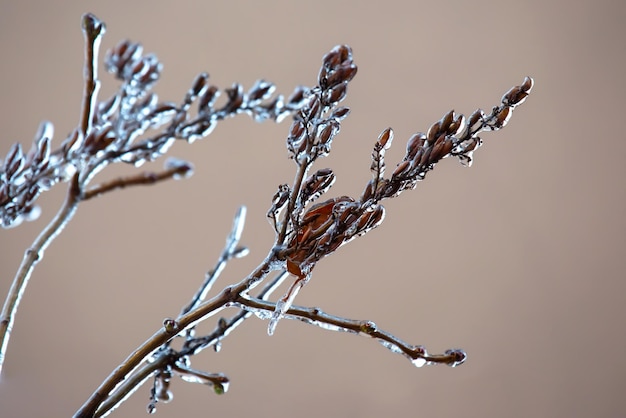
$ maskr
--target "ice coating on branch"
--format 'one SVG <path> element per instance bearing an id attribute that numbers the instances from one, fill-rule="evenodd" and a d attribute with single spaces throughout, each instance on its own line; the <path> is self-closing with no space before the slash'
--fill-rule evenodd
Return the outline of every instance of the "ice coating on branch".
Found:
<path id="1" fill-rule="evenodd" d="M 277 301 L 275 310 L 269 322 L 267 331 L 270 336 L 274 334 L 278 322 L 291 307 L 295 298 L 302 287 L 307 283 L 310 278 L 310 272 L 308 275 L 298 278 L 292 285 L 281 299 Z"/>

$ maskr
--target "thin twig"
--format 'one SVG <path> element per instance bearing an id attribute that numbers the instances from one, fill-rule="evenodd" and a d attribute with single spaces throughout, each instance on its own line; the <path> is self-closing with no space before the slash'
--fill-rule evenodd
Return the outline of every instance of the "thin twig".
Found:
<path id="1" fill-rule="evenodd" d="M 255 269 L 253 273 L 235 285 L 227 287 L 219 294 L 186 314 L 179 317 L 176 321 L 179 331 L 173 334 L 163 327 L 126 358 L 102 383 L 75 415 L 75 417 L 92 417 L 95 412 L 116 387 L 126 379 L 140 364 L 157 350 L 181 332 L 201 321 L 209 318 L 228 306 L 238 298 L 240 294 L 249 290 L 263 280 L 272 269 L 270 260 L 266 259 L 262 264 Z"/>
<path id="2" fill-rule="evenodd" d="M 384 346 L 394 352 L 402 354 L 409 359 L 416 365 L 420 367 L 425 364 L 446 364 L 452 366 L 458 366 L 466 360 L 466 354 L 460 350 L 449 350 L 442 354 L 428 354 L 425 348 L 420 345 L 415 346 L 407 343 L 387 332 L 378 328 L 374 322 L 365 320 L 359 320 L 344 318 L 329 314 L 316 307 L 293 306 L 285 312 L 284 317 L 290 319 L 296 319 L 327 330 L 348 332 L 365 335 L 377 339 Z M 255 312 L 263 311 L 271 313 L 277 308 L 275 303 L 252 297 L 241 297 L 234 303 L 241 308 L 251 310 Z"/>
<path id="3" fill-rule="evenodd" d="M 170 355 L 165 352 L 163 354 L 153 355 L 149 362 L 145 362 L 142 366 L 133 371 L 126 379 L 115 388 L 97 410 L 95 417 L 104 416 L 113 410 L 133 393 L 142 384 L 153 374 L 171 362 Z M 212 333 L 206 336 L 192 339 L 185 343 L 182 349 L 174 354 L 179 358 L 197 354 L 201 351 L 217 343 L 245 321 L 253 313 L 249 310 L 240 310 L 238 313 L 220 323 Z M 290 274 L 283 270 L 271 280 L 264 284 L 263 289 L 258 293 L 257 298 L 265 300 L 275 291 Z"/>
<path id="4" fill-rule="evenodd" d="M 101 40 L 106 30 L 105 24 L 92 14 L 88 13 L 82 17 L 82 27 L 85 38 L 85 64 L 84 68 L 85 86 L 85 90 L 83 96 L 83 103 L 79 127 L 83 138 L 86 138 L 91 129 L 93 109 L 95 108 L 100 82 L 97 77 L 97 62 L 98 52 Z"/>
<path id="5" fill-rule="evenodd" d="M 181 165 L 159 172 L 145 172 L 131 176 L 118 178 L 93 187 L 84 192 L 81 197 L 81 200 L 88 200 L 99 196 L 103 194 L 117 189 L 121 189 L 132 186 L 141 185 L 151 185 L 161 181 L 168 180 L 180 176 L 184 176 L 191 170 L 190 166 Z"/>
<path id="6" fill-rule="evenodd" d="M 239 243 L 245 222 L 246 210 L 246 206 L 241 206 L 234 217 L 232 229 L 226 240 L 226 244 L 214 268 L 207 273 L 204 281 L 188 305 L 182 310 L 181 315 L 186 314 L 197 306 L 203 301 L 213 285 L 224 269 L 228 261 L 235 257 L 239 257 L 245 255 L 246 251 L 242 248 L 243 253 L 236 250 Z"/>
<path id="7" fill-rule="evenodd" d="M 15 320 L 16 312 L 35 265 L 43 256 L 44 251 L 67 224 L 75 212 L 79 203 L 81 187 L 79 180 L 79 171 L 73 175 L 68 189 L 68 193 L 63 205 L 55 217 L 34 241 L 31 247 L 27 250 L 9 291 L 0 318 L 0 373 L 4 362 L 12 328 Z M 97 78 L 97 54 L 101 37 L 105 31 L 105 25 L 92 14 L 83 15 L 82 27 L 85 38 L 85 68 L 84 101 L 79 124 L 83 138 L 87 135 L 91 126 L 93 111 L 96 101 L 99 82 Z"/>

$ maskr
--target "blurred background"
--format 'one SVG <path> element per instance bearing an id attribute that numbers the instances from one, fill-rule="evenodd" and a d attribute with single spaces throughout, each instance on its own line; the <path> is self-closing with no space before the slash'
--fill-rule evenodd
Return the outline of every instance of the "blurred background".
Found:
<path id="1" fill-rule="evenodd" d="M 339 178 L 329 195 L 359 195 L 369 178 L 370 151 L 381 130 L 392 125 L 397 138 L 387 160 L 391 167 L 403 156 L 405 140 L 415 131 L 423 131 L 450 109 L 467 114 L 479 107 L 489 110 L 509 88 L 531 75 L 536 87 L 502 132 L 487 134 L 470 170 L 453 160 L 444 160 L 417 189 L 387 203 L 387 218 L 380 228 L 344 247 L 317 265 L 313 279 L 296 301 L 350 318 L 369 319 L 407 341 L 437 352 L 461 346 L 470 356 L 460 368 L 438 366 L 419 369 L 366 338 L 331 332 L 283 320 L 272 338 L 266 336 L 267 323 L 253 317 L 226 339 L 219 354 L 208 350 L 193 360 L 194 368 L 227 374 L 233 380 L 228 394 L 216 397 L 208 387 L 173 380 L 174 402 L 158 406 L 158 416 L 376 417 L 380 416 L 469 417 L 611 417 L 625 416 L 626 345 L 626 260 L 624 97 L 626 7 L 622 1 L 417 1 L 356 2 L 119 1 L 14 2 L 0 1 L 0 156 L 19 140 L 27 150 L 41 120 L 55 123 L 55 149 L 78 122 L 82 90 L 83 41 L 79 16 L 90 10 L 108 24 L 101 55 L 123 38 L 142 42 L 146 51 L 156 53 L 165 67 L 156 91 L 163 99 L 179 101 L 199 71 L 209 71 L 212 82 L 223 89 L 237 81 L 249 88 L 258 77 L 272 80 L 285 95 L 299 84 L 314 85 L 322 56 L 337 43 L 351 44 L 359 70 L 345 102 L 352 110 L 328 157 L 317 168 L 332 167 Z M 133 349 L 158 330 L 164 317 L 177 315 L 217 259 L 239 204 L 249 208 L 242 242 L 251 248 L 250 256 L 230 264 L 217 285 L 218 289 L 239 280 L 264 258 L 274 237 L 265 215 L 278 184 L 291 182 L 295 171 L 283 145 L 289 124 L 255 123 L 244 115 L 220 123 L 210 137 L 191 145 L 179 143 L 168 154 L 194 163 L 195 175 L 189 179 L 116 192 L 82 204 L 72 222 L 51 246 L 36 269 L 20 307 L 0 385 L 0 415 L 7 417 L 69 417 Z M 43 213 L 39 220 L 0 232 L 0 294 L 5 295 L 25 249 L 53 216 L 64 197 L 64 184 L 40 197 Z M 150 390 L 147 384 L 117 411 L 117 416 L 144 416 Z M 107 169 L 98 180 L 135 172 L 130 166 Z M 103 98 L 118 86 L 111 76 L 101 72 Z"/>

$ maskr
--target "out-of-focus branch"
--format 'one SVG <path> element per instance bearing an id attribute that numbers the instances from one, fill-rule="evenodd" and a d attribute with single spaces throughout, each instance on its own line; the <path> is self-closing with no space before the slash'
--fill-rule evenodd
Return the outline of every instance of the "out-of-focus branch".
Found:
<path id="1" fill-rule="evenodd" d="M 180 178 L 189 176 L 193 169 L 189 163 L 181 163 L 160 172 L 145 172 L 130 176 L 125 177 L 121 177 L 93 187 L 82 193 L 81 200 L 88 200 L 92 198 L 98 197 L 103 194 L 112 191 L 138 185 L 151 185 L 166 180 Z"/>

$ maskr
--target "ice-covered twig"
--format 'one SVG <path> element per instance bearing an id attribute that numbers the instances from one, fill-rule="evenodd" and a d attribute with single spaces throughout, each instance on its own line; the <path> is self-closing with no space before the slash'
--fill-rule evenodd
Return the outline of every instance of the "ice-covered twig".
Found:
<path id="1" fill-rule="evenodd" d="M 190 163 L 181 162 L 168 167 L 167 164 L 165 170 L 158 172 L 144 172 L 134 175 L 125 177 L 121 177 L 93 187 L 82 193 L 79 200 L 88 200 L 92 198 L 98 197 L 103 194 L 112 191 L 138 185 L 151 185 L 161 181 L 186 177 L 192 174 L 193 168 Z"/>
<path id="2" fill-rule="evenodd" d="M 239 244 L 245 223 L 246 211 L 246 206 L 241 206 L 234 217 L 232 229 L 230 233 L 227 237 L 225 246 L 221 253 L 217 262 L 213 269 L 207 272 L 205 279 L 194 296 L 189 304 L 182 310 L 181 315 L 183 315 L 190 311 L 203 301 L 215 282 L 226 266 L 227 262 L 234 258 L 244 257 L 249 251 L 247 247 L 239 247 Z"/>
<path id="3" fill-rule="evenodd" d="M 18 307 L 35 265 L 43 256 L 45 250 L 71 219 L 77 208 L 80 194 L 79 177 L 77 173 L 71 176 L 71 181 L 66 199 L 53 220 L 48 224 L 26 252 L 17 273 L 13 280 L 0 316 L 0 374 L 2 370 L 11 333 Z M 85 39 L 85 57 L 84 90 L 83 95 L 84 101 L 79 122 L 81 131 L 84 137 L 91 126 L 94 106 L 96 101 L 99 82 L 97 78 L 97 54 L 101 38 L 105 31 L 104 23 L 91 14 L 85 14 L 82 18 L 82 28 Z M 47 124 L 43 124 L 41 131 L 42 139 L 32 155 L 31 165 L 40 166 L 34 172 L 47 165 L 49 157 L 49 140 L 43 139 L 47 132 L 53 129 L 47 128 Z M 20 172 L 24 170 L 26 157 L 14 153 L 13 164 L 6 164 L 2 171 L 15 167 L 7 180 L 13 179 L 17 184 Z M 13 213 L 8 216 L 3 215 L 1 225 L 5 225 L 4 218 L 12 220 L 20 219 L 20 211 L 24 211 L 27 206 L 31 205 L 38 194 L 40 187 L 33 187 L 32 191 L 27 191 L 26 206 L 15 208 Z M 0 196 L 1 203 L 12 202 L 7 196 Z M 5 193 L 10 188 L 6 186 L 1 188 Z"/>
<path id="4" fill-rule="evenodd" d="M 412 345 L 407 343 L 388 332 L 380 329 L 373 321 L 349 319 L 325 313 L 321 309 L 313 307 L 304 307 L 292 305 L 282 316 L 288 319 L 295 319 L 328 330 L 346 332 L 365 335 L 374 338 L 391 351 L 402 355 L 409 359 L 416 367 L 433 364 L 446 364 L 453 367 L 460 365 L 465 361 L 466 355 L 464 351 L 459 349 L 451 349 L 442 354 L 429 354 L 423 345 Z M 276 303 L 252 297 L 243 297 L 236 300 L 236 305 L 242 309 L 251 311 L 263 317 L 271 315 L 276 309 Z"/>

